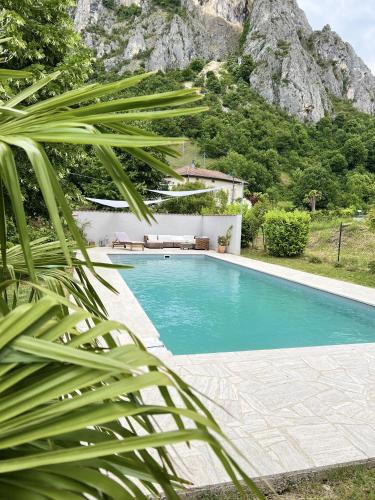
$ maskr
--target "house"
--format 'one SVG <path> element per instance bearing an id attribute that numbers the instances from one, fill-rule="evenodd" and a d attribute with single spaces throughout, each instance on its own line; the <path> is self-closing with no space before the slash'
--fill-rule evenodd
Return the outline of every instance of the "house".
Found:
<path id="1" fill-rule="evenodd" d="M 196 167 L 193 162 L 192 166 L 181 167 L 176 169 L 176 172 L 184 178 L 184 181 L 180 181 L 174 178 L 167 178 L 166 180 L 170 187 L 183 184 L 183 182 L 199 182 L 203 184 L 208 188 L 220 188 L 228 193 L 228 201 L 231 202 L 242 199 L 244 195 L 244 186 L 248 182 L 224 173 L 223 172 Z"/>

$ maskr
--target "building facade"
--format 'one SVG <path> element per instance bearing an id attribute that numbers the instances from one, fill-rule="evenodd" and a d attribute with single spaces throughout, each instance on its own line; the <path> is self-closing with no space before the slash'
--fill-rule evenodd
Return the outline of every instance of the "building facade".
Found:
<path id="1" fill-rule="evenodd" d="M 228 200 L 230 203 L 242 199 L 244 195 L 244 187 L 247 182 L 219 171 L 200 168 L 193 166 L 177 168 L 175 171 L 185 179 L 181 181 L 171 177 L 166 179 L 170 187 L 180 185 L 186 182 L 199 182 L 208 188 L 218 188 L 227 192 L 228 196 Z"/>

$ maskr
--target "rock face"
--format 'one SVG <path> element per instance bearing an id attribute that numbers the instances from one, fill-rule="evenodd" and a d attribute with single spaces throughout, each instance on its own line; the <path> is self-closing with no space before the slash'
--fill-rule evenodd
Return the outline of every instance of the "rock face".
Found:
<path id="1" fill-rule="evenodd" d="M 303 120 L 317 121 L 332 109 L 332 96 L 351 100 L 358 109 L 375 115 L 375 79 L 371 72 L 350 46 L 327 26 L 321 31 L 312 31 L 304 13 L 298 6 L 296 0 L 181 0 L 180 8 L 160 9 L 157 0 L 78 0 L 75 12 L 75 27 L 82 32 L 87 44 L 95 50 L 97 57 L 102 59 L 106 69 L 121 73 L 126 70 L 134 70 L 142 67 L 148 70 L 186 67 L 194 59 L 222 61 L 233 55 L 250 54 L 257 65 L 250 78 L 250 85 L 270 102 Z"/>
<path id="2" fill-rule="evenodd" d="M 258 64 L 250 79 L 251 85 L 270 102 L 279 106 L 302 119 L 317 121 L 327 112 L 331 110 L 331 96 L 350 99 L 359 110 L 375 115 L 375 79 L 364 63 L 355 53 L 351 46 L 345 42 L 327 26 L 322 31 L 314 32 L 311 28 L 304 13 L 297 5 L 295 0 L 255 0 L 250 15 L 250 23 L 251 29 L 246 39 L 244 52 L 250 54 Z"/>

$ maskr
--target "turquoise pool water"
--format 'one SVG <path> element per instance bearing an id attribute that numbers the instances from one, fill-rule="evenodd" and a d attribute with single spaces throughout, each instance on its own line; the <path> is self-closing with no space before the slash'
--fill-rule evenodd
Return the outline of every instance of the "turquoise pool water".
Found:
<path id="1" fill-rule="evenodd" d="M 173 354 L 190 354 L 295 347 L 375 342 L 375 308 L 264 274 L 204 256 L 170 256 L 169 260 L 161 256 L 138 256 L 110 255 L 111 260 L 115 263 L 126 263 L 134 265 L 134 269 L 121 271 L 122 276 L 156 327 L 164 344 Z"/>

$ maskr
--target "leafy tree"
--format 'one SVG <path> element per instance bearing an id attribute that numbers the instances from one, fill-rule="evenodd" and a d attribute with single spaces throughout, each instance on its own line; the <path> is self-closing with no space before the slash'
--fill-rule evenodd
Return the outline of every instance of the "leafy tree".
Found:
<path id="1" fill-rule="evenodd" d="M 347 188 L 349 199 L 350 204 L 355 206 L 358 208 L 363 208 L 364 205 L 375 203 L 375 178 L 374 174 L 359 171 L 350 172 L 347 176 Z"/>
<path id="2" fill-rule="evenodd" d="M 203 211 L 214 214 L 216 211 L 216 203 L 213 193 L 204 193 L 185 197 L 177 198 L 179 197 L 172 198 L 159 205 L 158 211 L 162 213 L 200 215 Z M 186 183 L 172 187 L 172 191 L 191 191 L 195 190 L 206 189 L 206 187 L 203 183 L 197 182 L 186 182 Z"/>
<path id="3" fill-rule="evenodd" d="M 325 208 L 329 204 L 334 204 L 335 202 L 338 190 L 338 185 L 331 173 L 321 166 L 311 166 L 297 176 L 294 188 L 294 197 L 297 204 L 301 205 L 304 201 L 306 194 L 312 191 L 317 191 L 322 194 L 319 202 L 317 199 L 317 207 Z"/>
<path id="4" fill-rule="evenodd" d="M 208 90 L 215 93 L 216 94 L 220 94 L 222 90 L 222 87 L 219 79 L 212 70 L 206 73 L 206 86 Z"/>
<path id="5" fill-rule="evenodd" d="M 375 137 L 371 136 L 367 142 L 366 147 L 368 151 L 368 155 L 367 160 L 366 167 L 370 172 L 374 172 L 375 174 Z"/>
<path id="6" fill-rule="evenodd" d="M 71 9 L 75 7 L 75 2 L 71 0 L 36 0 L 32 1 L 22 0 L 3 0 L 1 5 L 2 29 L 2 36 L 6 38 L 10 37 L 7 43 L 7 52 L 9 56 L 5 62 L 4 67 L 10 69 L 22 69 L 26 68 L 32 73 L 25 81 L 29 83 L 52 71 L 59 70 L 61 75 L 47 87 L 29 97 L 35 100 L 39 95 L 51 96 L 62 90 L 71 89 L 87 80 L 91 72 L 91 66 L 92 56 L 90 51 L 81 41 L 79 34 L 75 31 L 71 17 Z M 13 89 L 22 86 L 18 79 L 12 85 Z"/>
<path id="7" fill-rule="evenodd" d="M 50 97 L 81 84 L 91 75 L 91 53 L 84 45 L 74 29 L 70 11 L 76 4 L 71 0 L 52 0 L 44 1 L 38 0 L 30 2 L 26 0 L 3 0 L 1 13 L 3 37 L 11 37 L 6 43 L 7 55 L 4 65 L 5 68 L 15 70 L 26 67 L 30 73 L 22 83 L 18 80 L 13 80 L 4 87 L 4 95 L 9 95 L 46 74 L 56 70 L 60 72 L 58 79 L 52 79 L 48 86 L 42 86 L 41 90 L 31 94 L 25 101 L 31 104 L 41 98 Z M 81 195 L 69 173 L 91 162 L 85 147 L 72 147 L 65 145 L 47 145 L 46 150 L 57 172 L 69 202 L 74 206 L 82 202 Z M 47 216 L 46 206 L 41 195 L 37 180 L 29 165 L 26 153 L 17 150 L 16 158 L 22 183 L 21 187 L 27 213 L 33 217 Z"/>
<path id="8" fill-rule="evenodd" d="M 337 152 L 333 154 L 333 156 L 329 159 L 328 164 L 329 166 L 332 171 L 337 173 L 341 173 L 346 170 L 348 166 L 348 162 L 346 158 L 342 153 L 338 152 Z"/>
<path id="9" fill-rule="evenodd" d="M 173 11 L 178 10 L 181 6 L 181 0 L 152 0 L 152 3 L 157 6 L 159 6 L 165 9 L 168 9 Z"/>
<path id="10" fill-rule="evenodd" d="M 240 63 L 235 71 L 235 75 L 246 82 L 249 82 L 250 78 L 250 77 L 256 66 L 256 64 L 252 57 L 249 55 L 243 55 Z"/>
<path id="11" fill-rule="evenodd" d="M 194 59 L 190 64 L 190 69 L 195 73 L 200 73 L 203 69 L 205 65 L 205 64 L 204 60 L 200 59 Z"/>
<path id="12" fill-rule="evenodd" d="M 343 147 L 343 152 L 345 156 L 348 163 L 349 168 L 353 168 L 360 165 L 365 165 L 368 156 L 368 152 L 360 136 L 354 136 L 349 138 L 348 138 Z"/>

